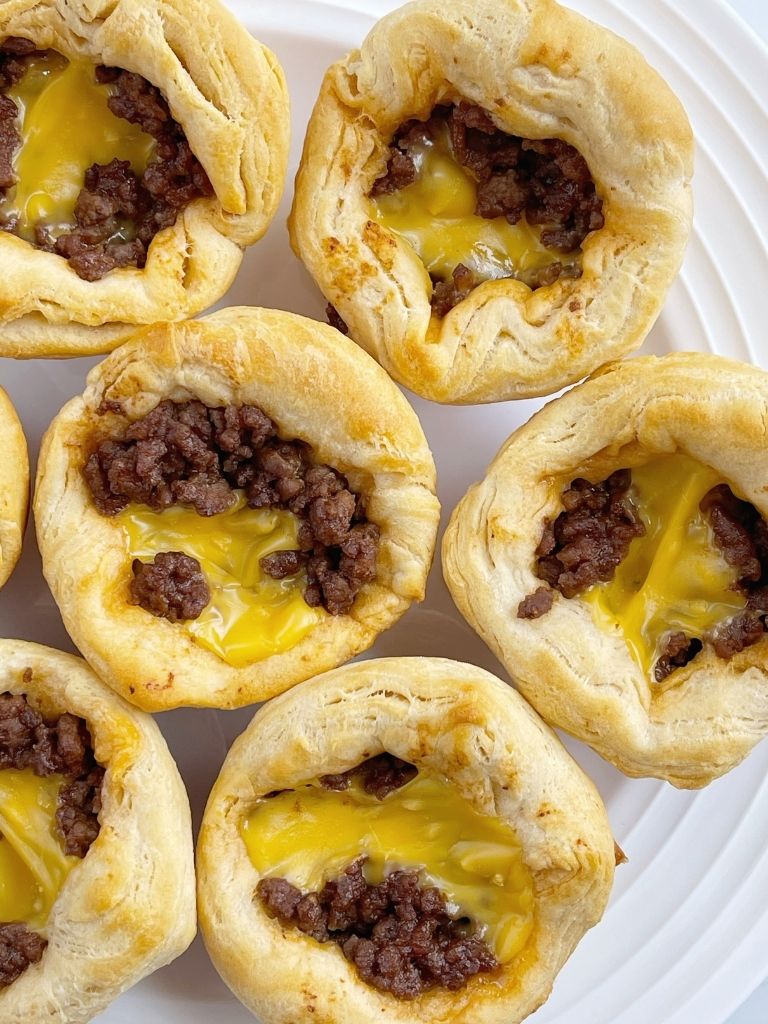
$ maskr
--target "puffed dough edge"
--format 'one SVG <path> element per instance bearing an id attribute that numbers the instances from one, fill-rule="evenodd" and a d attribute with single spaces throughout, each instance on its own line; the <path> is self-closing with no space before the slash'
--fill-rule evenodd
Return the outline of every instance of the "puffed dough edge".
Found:
<path id="1" fill-rule="evenodd" d="M 394 378 L 427 399 L 455 403 L 478 403 L 551 394 L 640 345 L 657 317 L 668 288 L 679 270 L 691 225 L 692 132 L 684 110 L 665 82 L 629 43 L 551 0 L 417 0 L 381 19 L 358 50 L 329 68 L 308 128 L 290 222 L 292 245 L 360 345 L 376 357 Z M 461 97 L 486 108 L 503 130 L 529 139 L 560 137 L 584 155 L 604 204 L 605 226 L 587 237 L 583 245 L 583 277 L 532 290 L 518 281 L 505 280 L 483 283 L 441 321 L 430 313 L 431 282 L 412 246 L 371 219 L 367 195 L 386 167 L 388 142 L 397 127 L 409 118 L 425 119 L 436 104 Z"/>
<path id="2" fill-rule="evenodd" d="M 6 392 L 0 387 L 0 498 L 0 588 L 6 583 L 20 557 L 28 510 L 30 474 L 26 440 L 17 414 Z"/>
<path id="3" fill-rule="evenodd" d="M 768 374 L 756 368 L 714 356 L 680 352 L 660 358 L 645 357 L 614 365 L 545 407 L 506 441 L 482 481 L 471 488 L 453 512 L 443 543 L 443 575 L 459 610 L 510 672 L 522 693 L 548 722 L 581 738 L 628 776 L 656 776 L 683 788 L 699 788 L 737 765 L 768 731 L 768 637 L 725 662 L 708 647 L 661 684 L 651 684 L 630 654 L 622 636 L 609 636 L 597 624 L 587 603 L 555 594 L 553 609 L 537 620 L 517 619 L 518 602 L 543 584 L 534 574 L 535 552 L 546 520 L 558 516 L 562 488 L 579 475 L 602 481 L 615 470 L 681 451 L 716 469 L 735 490 L 768 518 L 768 450 L 764 441 L 768 414 Z"/>
<path id="4" fill-rule="evenodd" d="M 63 258 L 37 250 L 9 233 L 0 232 L 0 356 L 82 355 L 108 351 L 125 338 L 127 324 L 141 325 L 193 316 L 219 299 L 231 285 L 242 259 L 242 250 L 263 236 L 277 209 L 285 181 L 289 141 L 289 102 L 283 72 L 274 54 L 255 40 L 218 0 L 18 0 L 0 5 L 0 37 L 21 36 L 70 57 L 91 59 L 138 73 L 160 87 L 212 183 L 215 196 L 192 201 L 180 214 L 175 225 L 159 232 L 151 243 L 146 269 L 118 268 L 96 282 L 82 281 Z"/>
<path id="5" fill-rule="evenodd" d="M 435 658 L 391 658 L 352 664 L 314 679 L 264 706 L 230 750 L 205 811 L 197 850 L 199 915 L 202 934 L 215 966 L 235 994 L 265 1024 L 289 1024 L 310 1019 L 318 1024 L 357 1024 L 385 1020 L 390 1024 L 516 1024 L 547 1000 L 554 978 L 584 933 L 603 916 L 614 872 L 614 845 L 604 807 L 596 790 L 555 737 L 514 690 L 476 666 Z M 295 788 L 322 774 L 343 772 L 384 750 L 449 779 L 480 812 L 501 818 L 516 829 L 534 882 L 536 901 L 534 931 L 526 949 L 490 983 L 477 978 L 455 994 L 436 989 L 414 1001 L 401 1002 L 366 985 L 333 944 L 322 945 L 270 918 L 253 895 L 259 878 L 238 829 L 257 801 L 270 791 Z"/>
<path id="6" fill-rule="evenodd" d="M 80 658 L 35 644 L 12 640 L 0 640 L 0 691 L 27 695 L 31 704 L 48 715 L 75 714 L 87 720 L 97 761 L 107 769 L 102 789 L 101 831 L 85 858 L 66 879 L 43 933 L 49 942 L 40 962 L 30 967 L 12 985 L 0 991 L 0 1017 L 5 1024 L 86 1024 L 126 989 L 186 950 L 196 932 L 194 869 L 190 813 L 186 792 L 162 735 L 152 718 L 130 707 L 101 682 Z"/>
<path id="7" fill-rule="evenodd" d="M 330 327 L 290 313 L 245 307 L 226 309 L 200 321 L 160 325 L 145 330 L 90 372 L 85 394 L 65 405 L 43 439 L 34 506 L 44 572 L 71 636 L 84 656 L 125 698 L 149 711 L 185 705 L 231 707 L 262 701 L 320 671 L 330 669 L 370 646 L 378 634 L 398 619 L 414 600 L 422 600 L 434 550 L 439 514 L 433 458 L 416 415 L 386 373 L 357 346 Z M 116 401 L 130 421 L 142 417 L 166 397 L 178 401 L 196 398 L 210 406 L 256 404 L 268 414 L 286 437 L 303 439 L 312 445 L 317 459 L 345 473 L 353 489 L 365 497 L 368 517 L 382 530 L 376 580 L 362 588 L 349 615 L 327 616 L 291 649 L 239 669 L 198 645 L 182 627 L 126 603 L 130 570 L 123 528 L 97 512 L 81 470 L 99 441 L 114 436 L 124 424 L 124 417 L 99 410 Z"/>

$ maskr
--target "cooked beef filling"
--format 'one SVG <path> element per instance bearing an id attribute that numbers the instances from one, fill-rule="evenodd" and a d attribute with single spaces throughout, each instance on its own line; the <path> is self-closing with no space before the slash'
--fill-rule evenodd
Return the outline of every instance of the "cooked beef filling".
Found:
<path id="1" fill-rule="evenodd" d="M 98 818 L 101 809 L 101 789 L 105 770 L 95 762 L 89 732 L 85 721 L 68 713 L 48 721 L 28 703 L 26 696 L 3 693 L 0 697 L 0 769 L 31 769 L 40 777 L 61 773 L 68 781 L 60 787 L 56 816 L 56 827 L 65 854 L 84 858 L 101 829 Z M 0 988 L 11 984 L 31 965 L 39 962 L 47 944 L 45 940 L 22 923 L 0 923 Z"/>
<path id="2" fill-rule="evenodd" d="M 602 483 L 592 484 L 582 479 L 574 480 L 562 496 L 564 509 L 553 523 L 547 521 L 537 550 L 536 575 L 570 599 L 593 584 L 612 580 L 616 568 L 626 555 L 632 539 L 645 534 L 645 528 L 630 498 L 631 470 L 618 470 Z M 747 609 L 716 626 L 705 637 L 720 658 L 727 659 L 759 641 L 768 629 L 768 524 L 752 504 L 737 498 L 725 483 L 707 492 L 699 506 L 711 524 L 714 541 L 726 560 L 739 574 L 733 588 L 746 596 Z M 654 678 L 660 682 L 676 669 L 689 663 L 703 648 L 703 642 L 680 631 L 668 633 L 654 668 Z M 552 591 L 541 587 L 521 601 L 517 613 L 520 618 L 534 619 L 544 614 L 552 607 Z"/>
<path id="3" fill-rule="evenodd" d="M 463 101 L 457 105 L 436 107 L 427 121 L 409 120 L 397 130 L 392 140 L 386 173 L 374 182 L 371 193 L 373 197 L 398 191 L 416 181 L 417 171 L 411 151 L 426 138 L 434 138 L 447 125 L 455 159 L 478 179 L 476 215 L 490 219 L 503 216 L 513 225 L 524 216 L 529 224 L 543 226 L 541 241 L 547 247 L 567 253 L 578 251 L 588 233 L 604 226 L 602 205 L 586 162 L 576 149 L 559 139 L 529 140 L 507 134 L 499 129 L 483 109 Z M 435 315 L 442 316 L 467 296 L 476 282 L 468 268 L 458 265 L 451 281 L 435 282 L 432 302 Z M 573 276 L 579 269 L 556 261 L 529 276 L 519 275 L 532 288 L 552 283 L 561 276 Z"/>
<path id="4" fill-rule="evenodd" d="M 329 303 L 326 306 L 326 318 L 329 325 L 335 328 L 343 334 L 348 336 L 349 332 L 349 329 L 346 323 L 333 305 Z"/>
<path id="5" fill-rule="evenodd" d="M 99 833 L 98 815 L 101 809 L 100 794 L 104 771 L 95 761 L 89 731 L 84 720 L 66 712 L 56 719 L 47 720 L 29 704 L 25 695 L 0 694 L 0 769 L 31 769 L 40 777 L 61 774 L 69 780 L 60 790 L 56 815 L 57 829 L 66 854 L 83 858 Z"/>
<path id="6" fill-rule="evenodd" d="M 442 318 L 469 295 L 477 283 L 474 272 L 463 264 L 459 264 L 453 270 L 450 280 L 433 282 L 434 286 L 431 303 L 434 314 Z"/>
<path id="7" fill-rule="evenodd" d="M 400 999 L 413 999 L 435 986 L 457 991 L 475 974 L 495 971 L 499 965 L 491 950 L 465 919 L 454 920 L 448 913 L 444 896 L 437 888 L 421 885 L 416 871 L 393 871 L 378 885 L 369 885 L 364 876 L 362 858 L 350 864 L 340 876 L 328 882 L 321 891 L 304 893 L 284 879 L 262 879 L 257 885 L 257 895 L 267 912 L 285 925 L 297 928 L 319 942 L 335 941 L 365 982 Z"/>
<path id="8" fill-rule="evenodd" d="M 701 509 L 710 520 L 715 541 L 728 564 L 736 569 L 739 575 L 734 589 L 746 596 L 747 606 L 744 611 L 717 627 L 708 638 L 719 657 L 726 659 L 759 641 L 766 632 L 766 615 L 768 611 L 768 524 L 752 504 L 737 498 L 725 483 L 712 489 L 701 502 Z"/>
<path id="9" fill-rule="evenodd" d="M 660 682 L 673 672 L 676 668 L 686 666 L 704 646 L 698 638 L 690 638 L 682 631 L 677 631 L 667 635 L 663 648 L 653 668 L 655 681 Z"/>
<path id="10" fill-rule="evenodd" d="M 768 524 L 751 503 L 738 499 L 725 483 L 710 490 L 701 501 L 700 508 L 710 521 L 715 542 L 728 564 L 736 569 L 739 575 L 733 588 L 745 596 L 747 603 L 745 610 L 719 624 L 706 635 L 717 656 L 726 660 L 762 639 L 767 630 L 766 617 L 768 610 Z M 703 647 L 701 641 L 679 632 L 669 636 L 666 647 L 654 669 L 655 678 L 660 682 L 677 667 L 689 663 Z"/>
<path id="11" fill-rule="evenodd" d="M 21 144 L 21 138 L 18 128 L 18 112 L 16 104 L 3 93 L 18 82 L 25 72 L 27 65 L 26 58 L 36 51 L 34 44 L 27 40 L 16 38 L 7 38 L 0 48 L 0 189 L 4 190 L 13 186 L 15 179 L 13 159 L 15 153 Z"/>
<path id="12" fill-rule="evenodd" d="M 197 559 L 180 552 L 161 552 L 148 564 L 135 559 L 132 566 L 133 576 L 130 586 L 131 603 L 140 606 L 158 617 L 163 617 L 172 622 L 197 619 L 210 601 L 210 590 L 205 576 Z"/>
<path id="13" fill-rule="evenodd" d="M 8 986 L 18 979 L 28 967 L 39 962 L 47 945 L 47 941 L 21 923 L 0 924 L 0 989 Z"/>
<path id="14" fill-rule="evenodd" d="M 632 540 L 645 534 L 645 527 L 629 496 L 631 470 L 618 470 L 603 482 L 594 484 L 581 478 L 574 480 L 562 495 L 563 511 L 554 522 L 545 523 L 544 533 L 537 549 L 536 575 L 567 597 L 573 597 L 594 583 L 610 581 L 617 567 L 626 555 Z M 548 610 L 541 598 L 537 604 L 540 614 Z"/>
<path id="15" fill-rule="evenodd" d="M 314 463 L 310 446 L 300 440 L 281 440 L 273 422 L 255 406 L 209 408 L 197 401 L 178 403 L 165 400 L 146 416 L 127 427 L 123 439 L 102 442 L 87 461 L 84 474 L 100 514 L 113 516 L 133 502 L 161 510 L 175 504 L 189 505 L 203 517 L 223 512 L 235 502 L 234 489 L 242 490 L 250 508 L 283 508 L 300 517 L 299 550 L 268 556 L 261 561 L 264 571 L 278 580 L 305 567 L 308 579 L 303 598 L 312 608 L 321 605 L 333 615 L 348 613 L 360 588 L 374 579 L 379 542 L 379 528 L 367 520 L 362 498 L 351 491 L 345 477 L 328 466 Z M 146 597 L 147 603 L 164 599 Z"/>
<path id="16" fill-rule="evenodd" d="M 336 791 L 343 791 L 349 788 L 353 777 L 359 777 L 365 792 L 370 794 L 381 800 L 416 777 L 417 771 L 415 766 L 388 753 L 384 753 L 364 762 L 350 771 L 340 774 L 323 776 L 320 781 L 325 788 Z"/>
<path id="17" fill-rule="evenodd" d="M 551 589 L 542 586 L 531 594 L 526 596 L 519 604 L 517 614 L 518 618 L 529 619 L 535 619 L 540 617 L 551 609 L 553 602 L 553 594 Z"/>
<path id="18" fill-rule="evenodd" d="M 128 161 L 112 160 L 108 165 L 94 164 L 86 171 L 84 185 L 75 205 L 75 222 L 71 230 L 54 239 L 43 222 L 35 226 L 36 247 L 63 256 L 83 280 L 97 281 L 117 267 L 145 267 L 150 242 L 159 231 L 174 224 L 181 210 L 194 199 L 213 194 L 207 174 L 191 150 L 181 127 L 172 117 L 168 105 L 159 90 L 137 74 L 117 68 L 94 67 L 95 80 L 115 87 L 107 102 L 112 113 L 140 127 L 157 141 L 153 156 L 142 176 L 136 176 Z M 18 109 L 11 98 L 0 94 L 0 189 L 6 190 L 16 184 L 12 160 L 22 141 L 18 129 Z M 10 38 L 0 48 L 0 90 L 7 90 L 24 75 L 28 58 L 39 53 L 30 41 Z M 18 225 L 8 222 L 2 225 L 4 230 L 14 233 Z"/>

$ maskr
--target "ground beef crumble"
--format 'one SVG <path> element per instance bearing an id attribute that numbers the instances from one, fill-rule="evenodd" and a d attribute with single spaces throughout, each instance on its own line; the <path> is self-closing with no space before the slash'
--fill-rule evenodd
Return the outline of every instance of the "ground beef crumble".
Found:
<path id="1" fill-rule="evenodd" d="M 501 131 L 483 109 L 463 101 L 456 105 L 436 107 L 427 121 L 408 120 L 395 133 L 391 144 L 386 173 L 374 182 L 371 192 L 373 197 L 395 192 L 413 183 L 418 175 L 411 151 L 427 137 L 435 137 L 447 125 L 454 156 L 478 180 L 476 215 L 490 219 L 503 216 L 514 225 L 524 216 L 529 224 L 543 226 L 541 241 L 545 246 L 567 253 L 577 252 L 588 233 L 604 226 L 602 205 L 586 162 L 576 149 L 559 139 L 527 140 Z M 474 284 L 467 275 L 470 271 L 461 266 L 454 269 L 452 281 L 434 283 L 433 304 L 435 315 L 442 317 L 468 294 Z M 516 275 L 533 289 L 553 282 L 560 277 L 578 275 L 580 271 L 576 265 L 556 261 L 542 270 Z M 461 284 L 456 280 L 456 273 L 461 268 Z"/>
<path id="2" fill-rule="evenodd" d="M 303 893 L 284 879 L 262 879 L 257 885 L 257 896 L 267 912 L 285 925 L 297 928 L 320 943 L 335 941 L 365 982 L 400 999 L 412 999 L 437 986 L 454 991 L 462 987 L 475 975 L 495 971 L 499 966 L 490 948 L 472 929 L 466 919 L 454 920 L 448 913 L 444 895 L 435 887 L 421 885 L 416 871 L 393 871 L 378 885 L 368 884 L 363 873 L 364 859 L 359 859 L 348 866 L 340 876 L 328 882 L 320 892 Z"/>
<path id="3" fill-rule="evenodd" d="M 0 989 L 8 986 L 18 979 L 30 966 L 40 961 L 47 945 L 47 941 L 43 937 L 32 931 L 23 923 L 0 924 Z"/>
<path id="4" fill-rule="evenodd" d="M 535 619 L 540 617 L 551 609 L 553 602 L 553 593 L 551 589 L 541 586 L 534 592 L 523 599 L 518 606 L 517 617 L 524 619 Z"/>
<path id="5" fill-rule="evenodd" d="M 662 649 L 653 669 L 654 678 L 657 682 L 661 682 L 677 668 L 685 666 L 702 650 L 704 644 L 697 638 L 689 638 L 682 630 L 668 634 L 664 641 Z"/>
<path id="6" fill-rule="evenodd" d="M 536 575 L 570 599 L 592 584 L 611 580 L 617 567 L 626 555 L 632 540 L 645 534 L 645 527 L 629 496 L 631 470 L 618 470 L 601 483 L 593 483 L 581 478 L 575 479 L 562 495 L 564 509 L 553 523 L 547 522 L 537 550 Z"/>
<path id="7" fill-rule="evenodd" d="M 768 610 L 768 524 L 753 505 L 736 497 L 726 483 L 710 490 L 701 503 L 701 510 L 710 521 L 715 541 L 728 564 L 737 570 L 738 578 L 734 588 L 746 597 L 746 609 L 742 612 L 716 627 L 707 638 L 720 658 L 727 659 L 759 641 L 765 635 Z"/>
<path id="8" fill-rule="evenodd" d="M 84 858 L 100 831 L 101 792 L 104 770 L 95 762 L 89 732 L 85 721 L 66 712 L 56 719 L 46 719 L 28 703 L 26 696 L 7 693 L 0 694 L 0 769 L 32 769 L 37 776 L 64 775 L 67 781 L 60 787 L 56 817 L 56 827 L 64 852 L 71 856 Z M 0 923 L 0 988 L 11 984 L 31 965 L 40 961 L 47 942 L 23 923 Z"/>
<path id="9" fill-rule="evenodd" d="M 157 617 L 163 617 L 172 622 L 196 619 L 210 602 L 210 588 L 198 560 L 181 552 L 158 553 L 151 562 L 144 563 L 137 559 L 132 564 L 133 578 L 130 585 L 130 602 L 141 607 Z"/>
<path id="10" fill-rule="evenodd" d="M 159 231 L 174 224 L 181 210 L 194 199 L 212 195 L 212 187 L 203 167 L 192 152 L 180 125 L 174 120 L 160 91 L 139 75 L 118 68 L 94 67 L 96 81 L 114 86 L 107 103 L 114 114 L 138 126 L 156 140 L 156 148 L 142 176 L 136 176 L 128 161 L 113 160 L 107 165 L 94 164 L 86 170 L 84 184 L 75 205 L 73 228 L 55 239 L 44 222 L 35 226 L 35 246 L 64 257 L 83 280 L 97 281 L 117 267 L 145 267 L 150 242 Z M 0 94 L 0 190 L 14 185 L 13 157 L 21 143 L 17 122 L 18 110 L 13 100 Z M 22 77 L 26 68 L 26 58 L 36 53 L 34 45 L 25 40 L 7 39 L 0 50 L 0 90 L 6 90 Z M 15 223 L 3 224 L 4 230 L 16 231 Z"/>
<path id="11" fill-rule="evenodd" d="M 386 752 L 369 759 L 346 773 L 322 776 L 320 782 L 325 788 L 337 791 L 343 791 L 348 789 L 353 778 L 357 776 L 361 779 L 364 791 L 381 800 L 416 777 L 418 772 L 415 766 Z"/>
<path id="12" fill-rule="evenodd" d="M 435 315 L 441 318 L 447 315 L 454 307 L 467 298 L 478 282 L 473 271 L 460 262 L 452 272 L 451 278 L 446 281 L 435 281 L 432 296 L 432 309 Z"/>
<path id="13" fill-rule="evenodd" d="M 379 542 L 379 528 L 367 520 L 362 499 L 350 490 L 347 478 L 328 466 L 314 463 L 310 446 L 299 440 L 280 440 L 274 423 L 255 406 L 209 408 L 197 401 L 178 403 L 165 400 L 146 416 L 127 427 L 123 440 L 104 441 L 88 459 L 84 473 L 99 513 L 113 516 L 133 502 L 159 509 L 185 503 L 205 517 L 230 509 L 235 500 L 234 489 L 242 490 L 250 508 L 284 508 L 301 518 L 298 550 L 268 556 L 261 561 L 265 572 L 280 580 L 304 567 L 308 578 L 303 597 L 310 606 L 321 606 L 334 615 L 348 612 L 362 586 L 374 580 Z M 156 601 L 169 598 L 165 584 L 159 579 L 163 593 Z"/>
<path id="14" fill-rule="evenodd" d="M 2 94 L 20 80 L 26 70 L 27 62 L 25 58 L 35 52 L 35 45 L 27 40 L 11 37 L 5 40 L 0 48 L 0 191 L 12 187 L 15 182 L 15 174 L 13 164 L 14 155 L 21 144 L 21 138 L 18 128 L 18 110 L 14 101 Z"/>

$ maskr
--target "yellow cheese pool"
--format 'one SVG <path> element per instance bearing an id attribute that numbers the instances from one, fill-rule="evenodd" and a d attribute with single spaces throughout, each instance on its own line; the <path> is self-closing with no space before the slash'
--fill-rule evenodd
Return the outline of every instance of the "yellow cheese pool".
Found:
<path id="1" fill-rule="evenodd" d="M 515 831 L 501 820 L 480 814 L 446 781 L 421 772 L 413 780 L 380 801 L 366 793 L 357 779 L 345 792 L 334 792 L 313 784 L 263 800 L 243 822 L 242 833 L 252 863 L 261 877 L 283 877 L 304 891 L 319 889 L 360 856 L 366 856 L 366 880 L 375 885 L 389 871 L 401 868 L 420 870 L 425 883 L 440 887 L 457 916 L 469 916 L 479 926 L 500 963 L 507 962 L 523 950 L 533 929 L 534 911 L 533 881 Z"/>
<path id="2" fill-rule="evenodd" d="M 212 517 L 202 517 L 192 510 L 175 505 L 158 513 L 145 507 L 131 506 L 115 518 L 126 532 L 126 545 L 131 560 L 151 561 L 157 553 L 179 550 L 198 560 L 209 584 L 212 599 L 198 618 L 180 624 L 202 645 L 233 666 L 243 666 L 292 648 L 316 626 L 327 613 L 321 608 L 309 608 L 303 597 L 305 576 L 303 572 L 279 581 L 265 574 L 260 564 L 262 558 L 277 551 L 298 549 L 298 519 L 291 513 L 278 510 L 255 510 L 249 508 L 241 494 L 232 509 Z"/>
<path id="3" fill-rule="evenodd" d="M 58 774 L 39 779 L 30 769 L 19 770 L 8 769 L 0 771 L 0 923 L 25 922 L 33 931 L 44 927 L 52 907 L 68 874 L 80 862 L 77 857 L 67 856 L 55 831 L 55 817 L 60 787 L 66 780 Z"/>
<path id="4" fill-rule="evenodd" d="M 417 167 L 418 177 L 414 183 L 393 193 L 376 197 L 371 202 L 375 219 L 410 242 L 431 276 L 447 281 L 458 264 L 471 268 L 480 280 L 508 277 L 542 269 L 557 261 L 573 262 L 578 258 L 573 254 L 565 255 L 542 245 L 540 240 L 541 228 L 529 225 L 524 218 L 512 226 L 504 217 L 489 219 L 476 216 L 477 185 L 472 175 L 453 158 L 447 128 L 441 127 L 435 139 L 428 139 L 409 150 Z"/>
<path id="5" fill-rule="evenodd" d="M 737 576 L 715 544 L 711 528 L 699 505 L 706 493 L 724 480 L 717 472 L 683 454 L 677 454 L 647 463 L 632 470 L 633 499 L 646 526 L 646 535 L 633 540 L 626 557 L 618 567 L 612 581 L 592 586 L 582 596 L 592 607 L 597 622 L 606 630 L 620 630 L 639 665 L 650 676 L 666 633 L 682 631 L 689 637 L 701 639 L 709 629 L 743 609 L 746 602 L 744 596 L 732 589 Z"/>
<path id="6" fill-rule="evenodd" d="M 43 223 L 55 237 L 73 225 L 76 200 L 84 184 L 85 172 L 94 163 L 109 164 L 112 159 L 128 160 L 137 174 L 143 174 L 155 145 L 155 140 L 136 126 L 114 115 L 107 105 L 112 86 L 95 82 L 95 64 L 77 60 L 68 62 L 58 54 L 30 57 L 28 69 L 20 81 L 6 92 L 16 103 L 19 110 L 22 145 L 15 158 L 16 186 L 0 199 L 0 219 L 18 219 L 17 233 L 31 242 L 35 240 L 35 225 Z"/>

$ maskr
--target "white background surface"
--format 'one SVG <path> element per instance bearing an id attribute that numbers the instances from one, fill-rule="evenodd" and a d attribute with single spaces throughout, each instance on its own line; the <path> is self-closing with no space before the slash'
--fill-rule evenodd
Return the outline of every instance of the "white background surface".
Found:
<path id="1" fill-rule="evenodd" d="M 768 859 L 763 856 L 768 815 L 768 744 L 764 744 L 743 766 L 701 794 L 682 794 L 651 780 L 628 781 L 579 744 L 569 744 L 605 797 L 616 833 L 632 859 L 618 875 L 613 903 L 605 922 L 588 936 L 562 974 L 550 1003 L 531 1020 L 548 1024 L 768 1024 L 768 985 L 729 1021 L 730 1013 L 768 970 Z M 659 13 L 658 38 L 646 36 L 644 50 L 684 98 L 702 141 L 696 170 L 697 226 L 681 278 L 672 289 L 666 309 L 645 347 L 649 351 L 696 347 L 768 364 L 764 330 L 765 250 L 760 253 L 754 221 L 767 231 L 765 175 L 756 174 L 739 148 L 748 107 L 725 97 L 740 69 L 739 40 L 708 38 L 711 14 L 723 0 L 604 0 L 619 22 L 626 7 L 631 28 L 652 11 L 674 8 L 703 28 L 704 44 L 696 50 L 687 35 L 678 39 Z M 352 12 L 312 18 L 312 3 L 293 0 L 229 0 L 239 13 L 271 26 L 262 36 L 285 64 L 294 105 L 294 167 L 306 117 L 324 66 L 363 37 L 369 21 Z M 213 971 L 199 942 L 184 957 L 116 1002 L 99 1024 L 253 1024 L 253 1020 L 229 995 Z M 416 401 L 440 470 L 440 496 L 447 514 L 504 439 L 539 403 L 524 402 L 483 409 L 447 409 Z M 283 224 L 287 201 L 267 238 L 250 253 L 227 302 L 272 305 L 322 317 L 323 303 L 287 249 Z M 479 640 L 458 619 L 436 570 L 431 580 L 428 600 L 377 642 L 375 654 L 444 654 L 500 670 Z M 226 748 L 251 716 L 248 710 L 230 713 L 179 711 L 159 717 L 188 785 L 197 819 Z M 84 372 L 93 360 L 15 364 L 0 359 L 0 379 L 19 406 L 33 455 L 47 422 L 66 398 L 82 390 Z M 31 531 L 21 566 L 0 597 L 0 633 L 70 646 L 41 578 Z M 768 0 L 732 0 L 754 27 L 768 37 Z M 689 78 L 690 67 L 676 68 L 675 54 L 686 47 L 707 54 Z M 723 236 L 723 221 L 740 230 L 739 244 L 730 250 Z M 335 0 L 345 8 L 384 6 L 387 0 Z M 602 0 L 571 0 L 573 6 L 597 16 Z M 729 45 L 728 67 L 717 66 L 716 48 Z M 305 32 L 318 40 L 299 53 L 295 43 Z M 616 958 L 616 978 L 605 965 Z M 634 974 L 621 973 L 631 961 Z"/>

